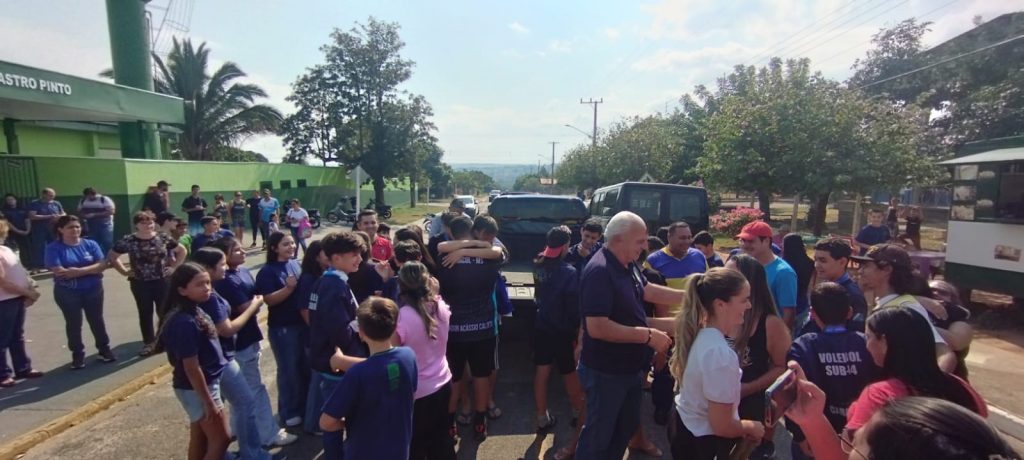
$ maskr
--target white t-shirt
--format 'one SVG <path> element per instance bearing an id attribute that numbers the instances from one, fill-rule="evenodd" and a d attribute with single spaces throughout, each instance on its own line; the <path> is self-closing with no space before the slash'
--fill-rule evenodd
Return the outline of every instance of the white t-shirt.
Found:
<path id="1" fill-rule="evenodd" d="M 0 266 L 3 267 L 6 280 L 13 284 L 26 287 L 30 285 L 29 275 L 21 264 L 17 255 L 8 247 L 0 245 Z M 0 288 L 0 301 L 8 300 L 20 297 L 20 294 L 12 293 Z"/>
<path id="2" fill-rule="evenodd" d="M 737 355 L 729 345 L 721 331 L 712 327 L 706 327 L 699 331 L 690 350 L 683 376 L 681 392 L 674 398 L 681 421 L 693 435 L 699 437 L 713 434 L 709 417 L 709 401 L 733 405 L 733 418 L 739 421 L 738 406 L 741 399 L 741 380 L 742 374 Z"/>
<path id="3" fill-rule="evenodd" d="M 308 212 L 301 207 L 297 209 L 293 208 L 289 208 L 287 212 L 287 217 L 289 221 L 291 227 L 298 228 L 301 221 L 309 218 Z"/>
<path id="4" fill-rule="evenodd" d="M 909 308 L 922 316 L 928 323 L 932 330 L 935 343 L 947 344 L 930 320 L 926 309 L 910 295 L 901 296 L 897 294 L 891 294 L 876 300 L 876 309 L 879 308 L 899 306 Z"/>

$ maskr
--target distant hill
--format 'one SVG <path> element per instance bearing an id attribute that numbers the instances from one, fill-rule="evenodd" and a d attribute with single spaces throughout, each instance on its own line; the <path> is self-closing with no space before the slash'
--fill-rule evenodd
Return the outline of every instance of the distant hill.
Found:
<path id="1" fill-rule="evenodd" d="M 527 174 L 536 173 L 537 169 L 537 165 L 521 164 L 499 164 L 477 163 L 460 163 L 451 165 L 453 169 L 466 171 L 473 170 L 477 170 L 482 172 L 493 178 L 503 190 L 510 189 L 513 185 L 517 177 Z M 551 165 L 546 165 L 549 169 Z"/>

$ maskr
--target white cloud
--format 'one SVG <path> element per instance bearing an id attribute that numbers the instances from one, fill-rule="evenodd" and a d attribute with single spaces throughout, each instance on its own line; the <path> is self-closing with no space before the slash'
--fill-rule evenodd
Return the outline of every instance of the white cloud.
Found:
<path id="1" fill-rule="evenodd" d="M 610 40 L 614 41 L 620 39 L 622 34 L 620 30 L 616 28 L 605 28 L 604 31 L 604 35 Z"/>
<path id="2" fill-rule="evenodd" d="M 551 40 L 548 44 L 547 50 L 553 53 L 560 53 L 564 54 L 571 53 L 573 50 L 570 42 L 565 40 Z"/>
<path id="3" fill-rule="evenodd" d="M 652 55 L 644 57 L 632 63 L 631 68 L 636 71 L 647 72 L 658 72 L 675 71 L 694 66 L 706 67 L 711 65 L 729 62 L 735 62 L 737 56 L 748 55 L 752 50 L 746 46 L 733 42 L 716 47 L 708 47 L 692 50 L 660 49 Z"/>
<path id="4" fill-rule="evenodd" d="M 508 28 L 520 35 L 528 35 L 532 31 L 517 21 L 508 24 Z"/>

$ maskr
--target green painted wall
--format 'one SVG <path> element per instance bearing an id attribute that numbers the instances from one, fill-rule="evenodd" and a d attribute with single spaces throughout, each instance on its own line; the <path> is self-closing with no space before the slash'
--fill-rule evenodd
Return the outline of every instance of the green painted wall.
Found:
<path id="1" fill-rule="evenodd" d="M 283 164 L 173 161 L 157 160 L 35 156 L 36 175 L 39 187 L 51 187 L 57 191 L 58 198 L 68 211 L 76 209 L 83 189 L 91 186 L 113 199 L 118 209 L 115 219 L 115 233 L 119 235 L 129 231 L 131 214 L 141 209 L 144 194 L 149 186 L 165 179 L 172 184 L 170 201 L 171 211 L 181 215 L 180 204 L 189 195 L 191 184 L 200 184 L 202 196 L 212 205 L 215 194 L 222 193 L 229 202 L 235 191 L 241 191 L 246 198 L 263 182 L 271 181 L 274 195 L 280 199 L 298 198 L 305 208 L 318 208 L 324 213 L 333 207 L 340 196 L 354 195 L 354 187 L 342 168 Z M 397 186 L 390 182 L 385 194 L 386 202 L 394 206 L 409 205 L 408 183 L 402 180 Z M 364 202 L 372 196 L 372 185 L 364 185 L 362 194 Z M 290 189 L 283 189 L 281 181 L 289 181 Z M 306 181 L 306 187 L 299 187 L 300 178 Z"/>

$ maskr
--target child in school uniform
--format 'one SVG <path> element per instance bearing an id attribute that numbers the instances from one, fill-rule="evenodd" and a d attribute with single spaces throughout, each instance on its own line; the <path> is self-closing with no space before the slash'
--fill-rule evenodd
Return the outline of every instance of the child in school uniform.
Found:
<path id="1" fill-rule="evenodd" d="M 358 335 L 369 346 L 370 356 L 347 371 L 330 397 L 326 401 L 320 422 L 321 428 L 325 433 L 348 429 L 348 436 L 344 450 L 344 457 L 352 459 L 372 458 L 383 460 L 404 460 L 409 458 L 412 429 L 412 419 L 418 371 L 413 351 L 406 347 L 395 347 L 391 343 L 398 319 L 398 307 L 393 300 L 374 296 L 363 302 L 357 311 Z"/>
<path id="2" fill-rule="evenodd" d="M 213 291 L 210 276 L 203 267 L 194 263 L 185 263 L 177 268 L 172 275 L 165 309 L 167 313 L 159 335 L 170 363 L 173 367 L 172 387 L 190 422 L 188 454 L 189 459 L 218 460 L 224 458 L 229 442 L 228 430 L 220 393 L 220 376 L 227 363 L 222 352 L 214 323 L 198 305 L 209 299 Z"/>

